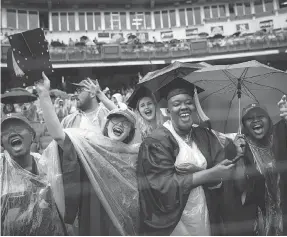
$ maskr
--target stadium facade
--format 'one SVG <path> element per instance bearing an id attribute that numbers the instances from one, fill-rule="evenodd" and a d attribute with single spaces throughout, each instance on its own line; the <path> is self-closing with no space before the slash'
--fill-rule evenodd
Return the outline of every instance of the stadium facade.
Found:
<path id="1" fill-rule="evenodd" d="M 6 54 L 8 46 L 7 35 L 39 27 L 43 28 L 50 46 L 50 53 L 55 71 L 55 86 L 63 76 L 71 80 L 78 80 L 84 76 L 98 77 L 103 85 L 129 82 L 137 79 L 138 72 L 143 75 L 149 71 L 154 70 L 176 60 L 187 62 L 205 61 L 212 64 L 234 63 L 247 60 L 255 59 L 279 68 L 286 70 L 287 34 L 287 0 L 281 0 L 222 1 L 202 0 L 173 1 L 167 0 L 21 0 L 3 0 L 1 12 L 1 30 L 2 56 L 1 60 L 2 76 L 2 82 L 8 80 L 9 76 L 6 63 Z M 79 44 L 84 40 L 90 43 Z"/>

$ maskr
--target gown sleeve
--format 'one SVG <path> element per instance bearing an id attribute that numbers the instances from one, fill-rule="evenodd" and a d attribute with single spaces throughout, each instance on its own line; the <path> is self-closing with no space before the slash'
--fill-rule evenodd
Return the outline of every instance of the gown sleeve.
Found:
<path id="1" fill-rule="evenodd" d="M 140 203 L 140 230 L 141 234 L 150 235 L 170 235 L 180 219 L 183 210 L 186 204 L 189 193 L 193 186 L 192 174 L 181 175 L 177 174 L 174 165 L 176 156 L 178 152 L 178 146 L 174 139 L 164 136 L 159 139 L 151 138 L 147 138 L 141 145 L 138 158 L 138 179 Z"/>

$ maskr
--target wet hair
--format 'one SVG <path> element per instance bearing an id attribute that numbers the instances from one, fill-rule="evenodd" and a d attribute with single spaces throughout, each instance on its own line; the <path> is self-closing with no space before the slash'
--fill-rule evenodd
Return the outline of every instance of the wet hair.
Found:
<path id="1" fill-rule="evenodd" d="M 133 123 L 131 123 L 131 129 L 128 136 L 122 141 L 123 143 L 128 144 L 134 139 L 135 135 L 135 124 Z M 111 115 L 107 121 L 104 127 L 103 131 L 103 135 L 107 137 L 108 137 L 108 125 L 110 121 L 113 117 L 122 117 L 126 118 L 125 116 L 121 115 L 113 114 L 115 115 Z"/>

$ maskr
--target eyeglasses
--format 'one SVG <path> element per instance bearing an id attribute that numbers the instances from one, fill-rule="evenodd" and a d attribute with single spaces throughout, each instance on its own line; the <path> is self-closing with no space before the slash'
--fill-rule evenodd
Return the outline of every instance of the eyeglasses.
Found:
<path id="1" fill-rule="evenodd" d="M 84 87 L 79 87 L 76 89 L 76 93 L 80 94 L 82 92 L 86 90 L 86 88 Z"/>
<path id="2" fill-rule="evenodd" d="M 125 119 L 124 119 L 120 121 L 119 120 L 118 118 L 111 118 L 111 120 L 110 120 L 112 124 L 116 125 L 121 124 L 126 128 L 129 128 L 131 126 L 131 122 Z"/>

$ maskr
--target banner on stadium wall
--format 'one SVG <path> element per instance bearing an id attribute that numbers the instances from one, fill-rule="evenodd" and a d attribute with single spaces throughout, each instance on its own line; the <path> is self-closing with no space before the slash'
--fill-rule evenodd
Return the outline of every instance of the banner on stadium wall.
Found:
<path id="1" fill-rule="evenodd" d="M 109 33 L 105 33 L 101 32 L 103 33 L 98 33 L 98 38 L 109 38 L 110 36 L 110 34 Z"/>
<path id="2" fill-rule="evenodd" d="M 186 37 L 193 37 L 198 34 L 198 28 L 195 28 L 191 29 L 187 29 L 185 30 L 186 34 Z"/>
<path id="3" fill-rule="evenodd" d="M 137 38 L 142 42 L 148 41 L 149 39 L 149 34 L 145 32 L 140 32 L 142 33 L 136 33 Z"/>
<path id="4" fill-rule="evenodd" d="M 273 20 L 268 20 L 266 21 L 261 21 L 259 24 L 261 29 L 264 29 L 273 28 Z"/>
<path id="5" fill-rule="evenodd" d="M 249 24 L 247 23 L 243 24 L 237 24 L 236 26 L 236 30 L 239 32 L 245 32 L 249 30 Z"/>
<path id="6" fill-rule="evenodd" d="M 223 35 L 224 31 L 223 30 L 223 26 L 214 26 L 216 27 L 211 27 L 211 34 L 214 35 L 219 34 Z"/>
<path id="7" fill-rule="evenodd" d="M 111 33 L 111 39 L 114 39 L 123 38 L 123 33 Z"/>
<path id="8" fill-rule="evenodd" d="M 173 39 L 173 32 L 171 31 L 163 31 L 165 32 L 161 32 L 161 39 L 165 40 L 166 39 Z"/>

